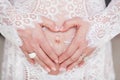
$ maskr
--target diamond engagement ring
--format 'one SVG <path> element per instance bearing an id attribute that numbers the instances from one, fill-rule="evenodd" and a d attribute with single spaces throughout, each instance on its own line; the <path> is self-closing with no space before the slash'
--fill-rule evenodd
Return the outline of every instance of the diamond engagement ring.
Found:
<path id="1" fill-rule="evenodd" d="M 32 59 L 36 57 L 36 53 L 32 52 L 33 53 L 28 54 L 31 59 L 32 57 Z"/>

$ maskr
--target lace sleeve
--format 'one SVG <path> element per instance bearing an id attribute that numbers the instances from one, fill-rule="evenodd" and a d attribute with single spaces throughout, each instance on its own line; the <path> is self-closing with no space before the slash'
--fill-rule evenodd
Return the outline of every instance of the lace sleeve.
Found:
<path id="1" fill-rule="evenodd" d="M 88 20 L 91 24 L 90 31 L 89 31 L 87 39 L 90 41 L 90 45 L 88 46 L 97 47 L 101 45 L 110 40 L 118 34 L 120 33 L 120 0 L 113 0 L 106 9 L 99 13 L 94 16 L 88 18 Z"/>
<path id="2" fill-rule="evenodd" d="M 32 13 L 22 13 L 25 11 L 21 10 L 21 13 L 16 9 L 15 8 L 8 0 L 0 0 L 0 33 L 7 39 L 16 45 L 21 46 L 22 44 L 22 42 L 20 38 L 17 33 L 17 30 L 18 28 L 25 29 L 25 26 L 34 27 L 34 26 L 32 22 L 34 21 L 41 22 L 40 16 L 36 14 Z"/>

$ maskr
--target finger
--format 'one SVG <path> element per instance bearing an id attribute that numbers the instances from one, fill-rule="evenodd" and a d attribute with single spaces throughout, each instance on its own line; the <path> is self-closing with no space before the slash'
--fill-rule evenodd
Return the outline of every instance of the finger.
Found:
<path id="1" fill-rule="evenodd" d="M 79 47 L 79 41 L 76 40 L 78 39 L 74 39 L 71 44 L 66 50 L 66 51 L 62 53 L 59 57 L 59 63 L 61 63 L 73 55 L 74 52 L 75 54 L 75 52 Z"/>
<path id="2" fill-rule="evenodd" d="M 27 59 L 30 63 L 35 64 L 35 61 L 28 56 L 29 53 L 28 52 L 24 52 L 25 55 Z"/>
<path id="3" fill-rule="evenodd" d="M 84 49 L 83 54 L 82 56 L 81 54 L 81 56 L 78 61 L 77 61 L 73 63 L 69 66 L 68 67 L 67 69 L 70 70 L 76 66 L 77 64 L 79 67 L 84 64 L 84 60 L 83 60 L 85 57 L 90 55 L 95 49 L 95 48 L 86 47 L 88 48 Z"/>
<path id="4" fill-rule="evenodd" d="M 84 52 L 84 48 L 85 50 L 87 46 L 87 42 L 84 43 L 82 43 L 80 48 L 79 46 L 79 49 L 69 58 L 61 64 L 61 67 L 65 67 L 64 68 L 76 61 L 77 61 L 82 53 L 83 50 Z"/>
<path id="5" fill-rule="evenodd" d="M 84 60 L 83 60 L 80 58 L 79 60 L 71 64 L 67 67 L 67 70 L 72 70 L 74 67 L 83 65 L 84 64 Z"/>
<path id="6" fill-rule="evenodd" d="M 29 52 L 28 51 L 32 52 L 33 51 L 31 47 L 28 45 L 30 42 L 26 41 L 25 38 L 24 39 L 22 35 L 21 35 L 21 39 L 23 43 L 23 44 L 24 45 L 20 46 L 21 50 L 25 55 L 28 61 L 33 64 L 35 63 L 33 59 L 29 58 L 29 54 L 28 56 Z M 20 29 L 20 30 L 17 31 L 21 32 L 19 33 L 20 35 L 22 31 L 23 32 L 24 31 Z"/>
<path id="7" fill-rule="evenodd" d="M 60 55 L 59 59 L 59 63 L 61 63 L 72 56 L 77 50 L 79 48 L 81 48 L 81 50 L 85 48 L 87 44 L 88 44 L 86 40 L 81 40 L 79 39 L 79 35 L 77 34 L 73 40 L 71 44 L 65 52 Z"/>
<path id="8" fill-rule="evenodd" d="M 78 67 L 80 67 L 86 62 L 84 60 L 82 61 L 79 63 L 78 62 Z"/>
<path id="9" fill-rule="evenodd" d="M 87 47 L 83 52 L 86 56 L 90 56 L 95 50 L 96 48 L 91 47 Z"/>
<path id="10" fill-rule="evenodd" d="M 41 29 L 40 31 L 40 35 L 39 38 L 40 36 L 39 43 L 39 44 L 42 49 L 54 62 L 58 63 L 58 57 L 56 53 L 50 45 L 42 31 Z M 40 26 L 41 25 L 35 24 L 36 26 Z"/>
<path id="11" fill-rule="evenodd" d="M 59 30 L 64 31 L 66 31 L 73 27 L 81 27 L 77 25 L 81 24 L 80 23 L 80 18 L 76 17 L 73 18 L 65 21 L 62 28 Z"/>
<path id="12" fill-rule="evenodd" d="M 27 37 L 24 37 L 23 34 L 24 34 L 24 31 L 20 29 L 20 30 L 18 30 L 20 32 L 19 34 L 23 43 L 23 45 L 20 47 L 25 49 L 25 51 L 30 51 L 30 52 L 33 51 L 31 44 L 32 42 L 31 36 L 29 36 L 26 34 Z M 22 32 L 21 32 L 22 31 Z M 23 32 L 23 33 L 22 32 Z"/>
<path id="13" fill-rule="evenodd" d="M 56 53 L 53 49 L 49 44 L 46 39 L 42 38 L 43 41 L 40 42 L 40 46 L 44 51 L 47 55 L 47 56 L 51 57 L 49 58 L 51 59 L 55 62 L 58 63 L 58 57 Z"/>
<path id="14" fill-rule="evenodd" d="M 47 18 L 42 16 L 41 19 L 42 17 L 43 23 L 41 25 L 42 27 L 46 27 L 46 28 L 50 29 L 50 30 L 55 32 L 59 30 L 55 28 L 57 27 L 56 26 L 55 22 Z"/>
<path id="15" fill-rule="evenodd" d="M 25 55 L 28 61 L 29 62 L 33 64 L 35 64 L 34 60 L 28 57 L 30 56 L 27 54 L 29 54 L 25 49 L 23 46 L 21 47 L 20 47 L 22 51 Z"/>
<path id="16" fill-rule="evenodd" d="M 37 63 L 41 65 L 47 72 L 50 72 L 51 71 L 49 67 L 45 64 L 36 56 L 34 59 Z"/>
<path id="17" fill-rule="evenodd" d="M 82 34 L 82 31 L 78 30 L 76 33 L 76 34 L 71 44 L 68 48 L 59 58 L 59 63 L 61 63 L 71 56 L 72 56 L 75 51 L 81 46 L 85 43 L 87 43 L 86 38 L 86 36 L 84 34 L 82 37 L 83 32 Z M 84 30 L 83 29 L 83 31 L 84 31 Z"/>
<path id="18" fill-rule="evenodd" d="M 48 57 L 42 49 L 38 46 L 38 47 L 35 48 L 35 52 L 36 52 L 38 56 L 41 60 L 42 61 L 53 70 L 56 71 L 56 67 L 54 62 Z"/>
<path id="19" fill-rule="evenodd" d="M 60 66 L 61 68 L 65 68 L 74 62 L 77 61 L 82 53 L 81 49 L 78 49 L 70 58 L 63 62 Z"/>
<path id="20" fill-rule="evenodd" d="M 17 31 L 20 37 L 22 36 L 23 32 L 23 30 L 21 29 L 17 29 Z M 21 33 L 22 33 L 22 34 L 21 35 Z"/>
<path id="21" fill-rule="evenodd" d="M 71 47 L 68 47 L 67 51 L 60 56 L 59 61 L 61 63 L 71 56 L 73 55 L 73 52 L 74 54 L 77 49 L 78 48 L 80 48 L 82 50 L 87 47 L 88 41 L 84 38 L 82 38 L 80 34 L 83 34 L 81 33 L 79 34 L 80 31 L 78 30 L 75 37 L 72 42 L 70 46 Z M 67 62 L 70 63 L 70 61 Z M 71 60 L 72 60 L 72 59 L 71 58 Z"/>

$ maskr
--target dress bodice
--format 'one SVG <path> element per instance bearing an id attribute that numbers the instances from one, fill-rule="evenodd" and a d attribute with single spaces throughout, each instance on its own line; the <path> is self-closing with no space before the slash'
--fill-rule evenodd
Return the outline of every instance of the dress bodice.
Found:
<path id="1" fill-rule="evenodd" d="M 56 20 L 57 17 L 66 16 L 68 18 L 74 17 L 77 16 L 81 17 L 85 17 L 91 14 L 95 14 L 96 12 L 100 12 L 99 11 L 104 9 L 105 7 L 105 1 L 103 0 L 15 0 L 14 6 L 15 4 L 16 8 L 18 8 L 24 11 L 25 13 L 25 11 L 28 12 L 32 12 L 38 14 L 43 15 L 50 18 L 51 19 Z"/>
<path id="2" fill-rule="evenodd" d="M 3 68 L 4 73 L 3 74 L 3 80 L 54 80 L 114 80 L 114 76 L 113 71 L 110 45 L 102 45 L 102 47 L 97 49 L 94 54 L 89 57 L 89 60 L 86 61 L 84 65 L 79 68 L 75 68 L 68 72 L 63 72 L 56 76 L 54 76 L 47 74 L 45 70 L 39 65 L 38 64 L 34 65 L 31 65 L 26 59 L 26 58 L 20 48 L 14 45 L 14 41 L 18 42 L 16 37 L 17 33 L 16 34 L 11 32 L 13 32 L 14 32 L 16 28 L 14 29 L 14 26 L 18 26 L 22 23 L 23 24 L 28 24 L 33 21 L 36 17 L 36 15 L 40 15 L 45 16 L 57 22 L 60 18 L 64 18 L 67 19 L 76 16 L 81 17 L 83 18 L 88 16 L 92 16 L 93 21 L 90 22 L 94 22 L 93 23 L 90 30 L 90 37 L 89 39 L 93 40 L 93 44 L 97 43 L 102 44 L 106 41 L 108 41 L 120 32 L 120 26 L 119 28 L 120 23 L 120 19 L 117 17 L 120 17 L 120 8 L 119 10 L 120 4 L 120 0 L 112 0 L 117 2 L 110 5 L 107 9 L 103 9 L 105 8 L 105 1 L 103 0 L 13 0 L 13 2 L 11 2 L 14 6 L 15 7 L 15 11 L 8 5 L 8 6 L 5 5 L 4 9 L 1 8 L 2 13 L 3 13 L 2 17 L 4 18 L 7 16 L 3 16 L 8 13 L 8 18 L 9 16 L 13 23 L 17 23 L 18 24 L 9 25 L 9 23 L 6 27 L 6 25 L 0 26 L 0 30 L 2 33 L 7 39 L 5 43 L 5 54 Z M 61 52 L 63 49 L 59 48 L 63 46 L 67 47 L 64 45 L 68 43 L 74 33 L 75 29 L 72 29 L 65 33 L 64 34 L 60 33 L 55 34 L 55 33 L 49 31 L 49 30 L 45 29 L 45 34 L 49 34 L 48 39 L 51 43 L 55 45 L 54 47 L 57 46 L 56 48 L 61 49 L 57 51 Z M 56 45 L 54 42 L 56 35 L 64 42 L 65 41 L 65 44 L 60 46 Z M 19 15 L 14 15 L 12 12 L 16 12 L 16 10 L 21 13 L 24 13 Z M 103 12 L 99 14 L 94 14 L 98 12 Z M 11 34 L 8 33 L 13 33 L 12 36 L 10 36 Z M 4 3 L 4 1 L 0 0 L 2 2 Z M 11 43 L 12 41 L 13 39 L 13 44 Z M 13 16 L 11 18 L 10 14 L 11 15 Z M 40 20 L 40 18 L 37 19 Z M 28 14 L 23 14 L 26 13 Z M 3 23 L 5 22 L 0 22 Z M 14 30 L 12 31 L 13 28 Z"/>

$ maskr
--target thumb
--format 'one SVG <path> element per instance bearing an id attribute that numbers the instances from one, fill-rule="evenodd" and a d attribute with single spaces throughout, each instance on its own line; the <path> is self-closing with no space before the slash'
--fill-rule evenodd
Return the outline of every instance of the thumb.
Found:
<path id="1" fill-rule="evenodd" d="M 54 32 L 58 31 L 56 28 L 56 23 L 54 21 L 43 16 L 41 16 L 41 18 L 43 22 L 42 24 L 41 22 L 41 27 L 45 27 L 52 31 L 54 31 Z"/>
<path id="2" fill-rule="evenodd" d="M 77 27 L 77 23 L 78 24 L 76 20 L 74 19 L 68 19 L 70 20 L 66 20 L 63 24 L 63 28 L 62 26 L 60 30 L 61 31 L 63 32 L 69 30 L 70 28 Z"/>

